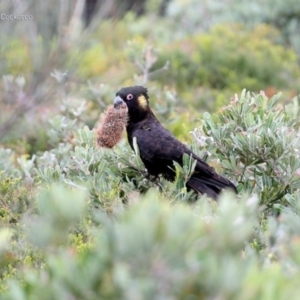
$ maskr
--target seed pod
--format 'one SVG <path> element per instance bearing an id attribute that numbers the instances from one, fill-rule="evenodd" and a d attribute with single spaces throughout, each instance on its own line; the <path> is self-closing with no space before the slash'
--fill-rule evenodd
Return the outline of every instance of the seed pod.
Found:
<path id="1" fill-rule="evenodd" d="M 107 109 L 101 116 L 101 120 L 96 130 L 97 134 L 97 143 L 99 147 L 112 148 L 121 140 L 123 132 L 126 127 L 128 120 L 128 111 L 127 106 L 124 102 L 117 107 L 111 106 L 110 105 Z"/>

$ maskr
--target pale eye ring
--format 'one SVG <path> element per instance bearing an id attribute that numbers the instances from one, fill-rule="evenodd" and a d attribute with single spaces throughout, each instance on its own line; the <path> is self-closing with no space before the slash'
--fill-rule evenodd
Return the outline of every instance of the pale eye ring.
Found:
<path id="1" fill-rule="evenodd" d="M 132 100 L 133 99 L 133 95 L 132 94 L 128 94 L 126 98 L 128 100 Z"/>

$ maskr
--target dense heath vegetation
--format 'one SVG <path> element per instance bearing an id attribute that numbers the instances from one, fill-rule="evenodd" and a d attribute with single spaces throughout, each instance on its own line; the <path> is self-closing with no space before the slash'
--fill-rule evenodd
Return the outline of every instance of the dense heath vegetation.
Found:
<path id="1" fill-rule="evenodd" d="M 84 26 L 82 1 L 25 1 L 20 3 L 10 1 L 0 2 L 0 12 L 7 14 L 28 14 L 34 16 L 32 21 L 1 21 L 0 64 L 1 81 L 0 86 L 0 298 L 17 300 L 44 299 L 294 299 L 300 292 L 300 160 L 299 102 L 300 54 L 299 25 L 300 5 L 292 0 L 237 1 L 146 0 L 143 13 L 137 16 L 133 10 L 114 10 L 103 4 L 88 27 Z M 238 186 L 239 196 L 224 191 L 218 202 L 185 190 L 185 183 L 193 170 L 193 161 L 188 157 L 183 157 L 183 167 L 176 165 L 176 180 L 172 184 L 162 179 L 154 182 L 149 179 L 136 149 L 132 152 L 125 138 L 112 150 L 96 148 L 95 131 L 100 115 L 113 100 L 119 87 L 140 84 L 148 86 L 151 106 L 164 126 Z"/>

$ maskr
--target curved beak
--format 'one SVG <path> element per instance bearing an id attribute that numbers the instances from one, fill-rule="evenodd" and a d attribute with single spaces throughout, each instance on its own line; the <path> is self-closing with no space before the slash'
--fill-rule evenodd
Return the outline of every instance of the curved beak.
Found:
<path id="1" fill-rule="evenodd" d="M 114 100 L 114 108 L 117 108 L 120 104 L 124 103 L 124 102 L 120 96 L 117 96 Z"/>

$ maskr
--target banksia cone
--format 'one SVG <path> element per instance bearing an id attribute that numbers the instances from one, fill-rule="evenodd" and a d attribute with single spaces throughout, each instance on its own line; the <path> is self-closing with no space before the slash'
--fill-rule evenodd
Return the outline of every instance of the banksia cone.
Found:
<path id="1" fill-rule="evenodd" d="M 101 117 L 101 121 L 96 130 L 97 134 L 97 143 L 99 147 L 113 148 L 117 143 L 121 140 L 123 131 L 126 127 L 128 121 L 127 106 L 124 102 L 117 107 L 109 106 L 106 110 Z"/>

